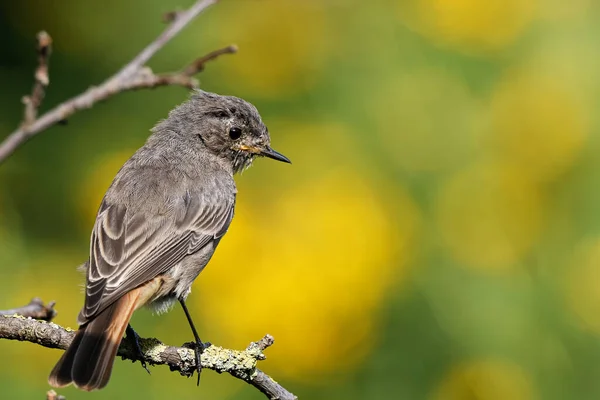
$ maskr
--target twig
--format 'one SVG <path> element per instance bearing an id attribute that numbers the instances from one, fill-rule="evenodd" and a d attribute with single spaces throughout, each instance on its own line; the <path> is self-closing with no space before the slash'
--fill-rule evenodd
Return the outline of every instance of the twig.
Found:
<path id="1" fill-rule="evenodd" d="M 246 381 L 254 386 L 269 398 L 273 400 L 278 399 L 284 400 L 291 399 L 296 399 L 298 398 L 286 390 L 269 376 L 258 369 L 257 369 L 251 381 L 247 380 L 246 377 L 240 375 L 236 372 L 230 372 L 230 374 Z M 270 335 L 266 334 L 262 339 L 257 342 L 252 342 L 245 351 L 257 352 L 261 353 L 267 348 L 274 344 L 274 338 Z"/>
<path id="2" fill-rule="evenodd" d="M 57 313 L 54 308 L 55 302 L 53 301 L 49 302 L 48 305 L 44 305 L 43 301 L 39 298 L 36 297 L 31 300 L 30 303 L 25 306 L 19 308 L 7 310 L 0 310 L 0 316 L 4 316 L 19 315 L 27 318 L 40 319 L 38 320 L 51 321 L 55 317 Z"/>
<path id="3" fill-rule="evenodd" d="M 243 351 L 232 350 L 212 345 L 204 350 L 201 356 L 201 363 L 203 368 L 211 369 L 219 373 L 225 372 L 252 385 L 273 400 L 293 400 L 298 398 L 256 367 L 257 361 L 266 359 L 262 351 L 273 344 L 273 338 L 267 334 L 262 340 L 251 344 Z M 50 348 L 66 349 L 73 339 L 75 332 L 55 324 L 26 318 L 18 316 L 0 316 L 0 338 L 31 342 Z M 172 371 L 177 371 L 184 376 L 191 376 L 196 370 L 194 350 L 189 348 L 168 346 L 154 338 L 140 339 L 140 343 L 143 354 L 143 361 L 152 365 L 168 365 Z M 124 359 L 135 361 L 139 360 L 137 353 L 130 341 L 123 341 L 117 354 Z"/>
<path id="4" fill-rule="evenodd" d="M 174 18 L 167 28 L 152 42 L 144 49 L 130 62 L 126 65 L 111 79 L 122 80 L 132 76 L 143 66 L 144 66 L 151 57 L 176 35 L 196 17 L 203 11 L 211 5 L 219 0 L 198 0 L 186 11 L 179 12 L 176 18 Z"/>
<path id="5" fill-rule="evenodd" d="M 44 31 L 42 31 L 37 34 L 38 45 L 37 44 L 38 62 L 38 66 L 34 74 L 35 80 L 31 95 L 22 97 L 22 101 L 25 106 L 24 111 L 24 118 L 21 126 L 25 127 L 34 122 L 37 116 L 37 113 L 45 95 L 45 89 L 49 84 L 48 66 L 52 48 L 52 39 L 49 34 Z"/>
<path id="6" fill-rule="evenodd" d="M 238 51 L 238 47 L 235 45 L 231 45 L 211 52 L 204 56 L 199 58 L 186 67 L 185 69 L 181 71 L 181 74 L 188 76 L 192 76 L 198 73 L 203 71 L 207 62 L 215 59 L 222 55 L 227 54 L 233 54 Z"/>
<path id="7" fill-rule="evenodd" d="M 235 46 L 229 46 L 223 49 L 215 51 L 195 61 L 189 66 L 179 72 L 171 74 L 154 74 L 150 68 L 144 66 L 149 59 L 198 15 L 207 8 L 219 0 L 197 0 L 188 10 L 178 12 L 169 25 L 159 36 L 118 72 L 96 87 L 91 87 L 84 92 L 60 104 L 36 119 L 34 113 L 34 118 L 14 131 L 0 143 L 0 164 L 4 161 L 20 146 L 32 137 L 52 126 L 66 119 L 80 110 L 92 107 L 93 105 L 121 92 L 145 88 L 155 88 L 160 86 L 175 85 L 191 88 L 198 88 L 198 82 L 192 76 L 203 69 L 206 62 L 215 58 L 222 54 L 233 53 L 237 50 Z"/>
<path id="8" fill-rule="evenodd" d="M 199 83 L 193 76 L 204 70 L 206 63 L 215 59 L 224 54 L 232 54 L 237 52 L 237 46 L 233 45 L 232 45 L 213 51 L 195 60 L 183 69 L 175 73 L 161 74 L 154 74 L 150 68 L 146 67 L 141 68 L 137 75 L 126 81 L 119 89 L 120 91 L 135 90 L 145 88 L 155 88 L 161 86 L 182 86 L 191 89 L 199 88 Z"/>

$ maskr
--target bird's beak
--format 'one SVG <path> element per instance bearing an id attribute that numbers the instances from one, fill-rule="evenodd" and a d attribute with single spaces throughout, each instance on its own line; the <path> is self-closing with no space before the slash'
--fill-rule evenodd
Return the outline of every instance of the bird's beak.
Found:
<path id="1" fill-rule="evenodd" d="M 239 146 L 240 150 L 246 151 L 252 153 L 279 161 L 288 163 L 292 162 L 285 156 L 269 147 L 260 148 L 251 146 L 242 145 Z"/>
<path id="2" fill-rule="evenodd" d="M 261 155 L 275 160 L 280 161 L 287 163 L 291 163 L 291 161 L 285 156 L 269 147 L 268 147 L 263 150 L 260 150 L 259 154 Z"/>

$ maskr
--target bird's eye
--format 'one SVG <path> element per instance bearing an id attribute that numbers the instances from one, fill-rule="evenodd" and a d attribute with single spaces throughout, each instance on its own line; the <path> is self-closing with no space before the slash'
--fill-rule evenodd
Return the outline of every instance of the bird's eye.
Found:
<path id="1" fill-rule="evenodd" d="M 236 140 L 240 138 L 242 135 L 242 131 L 241 129 L 236 127 L 232 127 L 229 131 L 229 136 L 232 140 Z"/>

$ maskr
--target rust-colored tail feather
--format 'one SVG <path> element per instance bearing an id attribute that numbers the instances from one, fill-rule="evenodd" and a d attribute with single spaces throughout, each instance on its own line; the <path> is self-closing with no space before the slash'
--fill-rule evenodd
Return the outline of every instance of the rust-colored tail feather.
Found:
<path id="1" fill-rule="evenodd" d="M 52 387 L 63 387 L 73 383 L 76 387 L 88 391 L 103 388 L 108 382 L 111 374 L 115 356 L 133 312 L 137 307 L 140 289 L 134 289 L 126 294 L 113 304 L 103 311 L 91 321 L 81 326 L 71 344 L 51 372 L 48 381 Z"/>

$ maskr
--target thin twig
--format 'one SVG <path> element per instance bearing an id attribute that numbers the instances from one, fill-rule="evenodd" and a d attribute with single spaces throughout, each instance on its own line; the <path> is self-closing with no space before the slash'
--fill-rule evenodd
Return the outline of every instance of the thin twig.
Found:
<path id="1" fill-rule="evenodd" d="M 274 344 L 274 339 L 272 335 L 266 334 L 260 341 L 251 343 L 250 347 L 251 346 L 255 346 L 258 348 L 262 351 L 266 349 Z"/>
<path id="2" fill-rule="evenodd" d="M 238 376 L 238 371 L 230 372 L 230 374 L 244 380 L 253 385 L 270 399 L 293 399 L 297 397 L 290 393 L 269 376 L 256 368 L 256 372 L 251 381 L 247 380 L 245 376 Z M 266 349 L 274 344 L 274 337 L 268 334 L 257 342 L 252 342 L 245 351 L 249 351 L 261 353 Z"/>
<path id="3" fill-rule="evenodd" d="M 199 88 L 199 83 L 193 76 L 204 70 L 206 63 L 215 59 L 224 54 L 232 54 L 237 52 L 237 46 L 233 45 L 229 46 L 213 51 L 204 56 L 198 58 L 180 71 L 174 73 L 160 74 L 153 73 L 151 69 L 147 67 L 141 68 L 137 75 L 129 79 L 120 87 L 120 91 L 135 90 L 145 88 L 155 88 L 161 86 L 182 86 L 191 89 Z"/>
<path id="4" fill-rule="evenodd" d="M 52 49 L 52 39 L 49 34 L 44 31 L 42 31 L 37 34 L 37 39 L 38 43 L 37 47 L 38 59 L 38 65 L 34 74 L 35 80 L 31 95 L 22 97 L 22 101 L 25 106 L 22 127 L 26 127 L 35 121 L 40 106 L 45 95 L 45 89 L 49 84 L 49 76 L 48 71 L 49 59 Z"/>
<path id="5" fill-rule="evenodd" d="M 197 16 L 203 11 L 219 0 L 197 0 L 190 8 L 184 11 L 177 12 L 176 16 L 165 30 L 159 36 L 118 72 L 96 87 L 91 87 L 84 92 L 60 104 L 36 119 L 14 131 L 0 143 L 0 164 L 4 161 L 20 146 L 32 137 L 60 122 L 65 120 L 79 110 L 90 108 L 95 104 L 121 92 L 145 88 L 152 88 L 169 85 L 176 85 L 188 88 L 198 88 L 198 83 L 191 75 L 202 70 L 206 62 L 215 58 L 222 54 L 232 53 L 236 50 L 235 46 L 230 46 L 207 55 L 199 59 L 178 73 L 157 75 L 144 65 L 152 56 Z"/>
<path id="6" fill-rule="evenodd" d="M 144 49 L 130 62 L 121 69 L 112 79 L 122 80 L 132 76 L 151 59 L 154 54 L 176 35 L 196 17 L 203 11 L 211 5 L 217 2 L 217 0 L 198 0 L 188 10 L 178 13 L 176 18 L 174 18 L 167 28 L 152 42 Z"/>
<path id="7" fill-rule="evenodd" d="M 230 45 L 228 46 L 211 52 L 204 56 L 199 58 L 186 67 L 185 69 L 181 71 L 181 74 L 188 76 L 192 76 L 203 71 L 206 63 L 217 58 L 222 55 L 227 54 L 233 54 L 238 51 L 238 47 L 235 45 Z"/>
<path id="8" fill-rule="evenodd" d="M 41 299 L 36 297 L 31 300 L 29 304 L 19 308 L 7 310 L 0 310 L 0 316 L 5 315 L 9 316 L 14 315 L 19 315 L 24 317 L 29 318 L 37 319 L 46 321 L 50 321 L 58 314 L 54 308 L 56 302 L 52 301 L 45 305 Z"/>
<path id="9" fill-rule="evenodd" d="M 225 372 L 252 385 L 272 400 L 294 400 L 298 398 L 256 367 L 257 362 L 266 359 L 262 351 L 273 344 L 273 339 L 269 334 L 260 340 L 252 343 L 243 351 L 232 350 L 213 345 L 205 349 L 201 356 L 201 362 L 202 368 L 211 369 L 220 373 Z M 50 348 L 67 349 L 76 332 L 53 323 L 49 323 L 17 316 L 0 316 L 0 338 L 31 342 Z M 190 376 L 196 371 L 195 354 L 192 348 L 167 346 L 155 338 L 147 338 L 139 341 L 143 355 L 143 361 L 151 365 L 168 365 L 171 370 L 177 371 L 184 376 Z M 135 348 L 130 342 L 125 340 L 119 348 L 118 355 L 127 360 L 138 361 L 139 357 Z"/>

